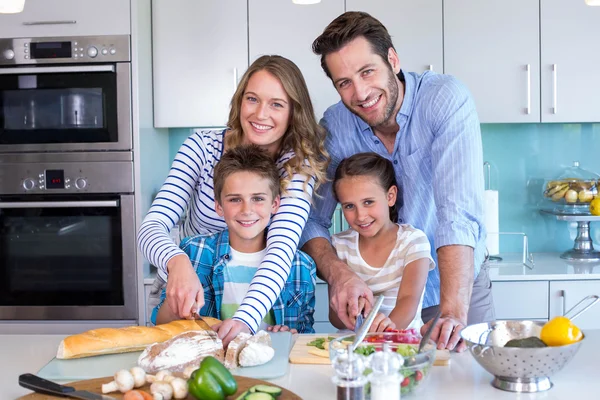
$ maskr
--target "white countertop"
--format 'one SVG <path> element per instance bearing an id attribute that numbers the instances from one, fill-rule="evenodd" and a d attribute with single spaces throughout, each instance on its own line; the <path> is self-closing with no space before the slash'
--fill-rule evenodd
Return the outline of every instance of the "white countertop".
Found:
<path id="1" fill-rule="evenodd" d="M 600 330 L 586 331 L 586 338 L 579 351 L 571 362 L 551 379 L 555 386 L 548 391 L 535 394 L 521 394 L 501 391 L 492 387 L 490 383 L 492 376 L 480 367 L 470 353 L 452 354 L 451 365 L 446 367 L 434 367 L 428 380 L 420 392 L 414 398 L 422 399 L 499 400 L 507 399 L 532 400 L 562 400 L 567 399 L 590 400 L 599 398 L 597 378 L 599 365 L 597 356 L 600 345 Z M 25 372 L 35 373 L 45 365 L 55 354 L 62 335 L 1 335 L 0 340 L 0 352 L 3 362 L 0 368 L 0 399 L 13 399 L 31 392 L 18 386 L 18 376 Z M 271 381 L 289 389 L 304 399 L 311 400 L 315 399 L 324 400 L 336 398 L 335 387 L 331 382 L 332 372 L 331 366 L 303 365 L 291 364 L 287 375 Z M 115 366 L 115 371 L 120 367 Z"/>

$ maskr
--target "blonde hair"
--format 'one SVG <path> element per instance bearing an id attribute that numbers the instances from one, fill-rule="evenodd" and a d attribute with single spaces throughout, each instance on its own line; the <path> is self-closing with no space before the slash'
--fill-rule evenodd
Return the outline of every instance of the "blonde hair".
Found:
<path id="1" fill-rule="evenodd" d="M 243 75 L 233 96 L 227 125 L 231 132 L 225 139 L 227 148 L 232 148 L 242 143 L 244 135 L 240 121 L 241 107 L 245 91 L 251 76 L 258 71 L 267 71 L 280 81 L 292 104 L 288 128 L 282 139 L 281 147 L 277 156 L 279 157 L 292 149 L 296 155 L 283 165 L 289 177 L 281 182 L 284 192 L 295 172 L 307 176 L 307 184 L 311 177 L 315 177 L 315 189 L 326 180 L 326 170 L 329 160 L 329 156 L 324 147 L 325 131 L 316 121 L 312 104 L 306 84 L 301 72 L 293 62 L 281 56 L 275 55 L 258 57 Z"/>

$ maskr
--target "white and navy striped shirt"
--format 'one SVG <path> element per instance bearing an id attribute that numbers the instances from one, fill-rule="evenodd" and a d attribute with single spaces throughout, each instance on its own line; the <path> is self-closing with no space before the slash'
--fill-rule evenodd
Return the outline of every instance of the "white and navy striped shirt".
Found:
<path id="1" fill-rule="evenodd" d="M 405 89 L 404 98 L 396 119 L 400 129 L 396 136 L 393 152 L 390 154 L 368 124 L 351 112 L 340 102 L 330 107 L 325 113 L 321 123 L 328 133 L 325 145 L 331 159 L 326 175 L 331 180 L 339 163 L 344 159 L 361 152 L 376 152 L 392 161 L 399 189 L 397 204 L 399 212 L 399 223 L 407 223 L 425 232 L 432 245 L 432 257 L 437 262 L 436 248 L 448 245 L 465 245 L 474 248 L 474 267 L 476 276 L 484 260 L 486 235 L 483 223 L 483 160 L 480 127 L 474 102 L 468 90 L 454 77 L 427 71 L 421 75 L 405 72 Z M 327 181 L 318 191 L 323 197 L 315 196 L 315 203 L 302 238 L 302 244 L 315 237 L 329 238 L 328 229 L 331 225 L 331 218 L 337 203 L 331 191 L 331 181 Z M 439 267 L 429 272 L 423 307 L 437 305 L 440 301 Z"/>
<path id="2" fill-rule="evenodd" d="M 227 228 L 225 222 L 215 211 L 213 180 L 214 167 L 223 154 L 224 130 L 197 130 L 183 144 L 176 155 L 168 176 L 141 225 L 138 234 L 138 246 L 146 258 L 157 267 L 159 276 L 166 281 L 167 277 L 166 263 L 176 255 L 185 254 L 169 237 L 170 230 L 186 215 L 180 234 L 180 238 L 201 234 L 213 233 Z M 308 178 L 300 174 L 295 174 L 287 188 L 287 194 L 282 196 L 279 209 L 272 219 L 268 229 L 266 254 L 250 285 L 251 293 L 245 297 L 234 317 L 245 322 L 254 331 L 270 309 L 280 293 L 289 275 L 290 267 L 310 211 L 314 177 L 305 184 Z M 295 154 L 290 150 L 276 161 L 282 179 L 288 176 L 283 167 Z"/>

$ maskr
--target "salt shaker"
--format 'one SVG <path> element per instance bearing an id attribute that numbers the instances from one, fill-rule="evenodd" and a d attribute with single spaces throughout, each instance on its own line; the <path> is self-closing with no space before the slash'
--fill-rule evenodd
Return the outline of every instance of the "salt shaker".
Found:
<path id="1" fill-rule="evenodd" d="M 383 343 L 383 351 L 376 352 L 370 356 L 369 364 L 373 372 L 369 376 L 369 380 L 371 384 L 370 400 L 400 400 L 400 387 L 403 377 L 400 373 L 400 367 L 404 364 L 404 359 L 398 354 L 390 350 L 389 343 Z"/>
<path id="2" fill-rule="evenodd" d="M 363 373 L 366 367 L 364 358 L 356 354 L 352 351 L 352 344 L 348 344 L 347 353 L 338 355 L 333 361 L 333 365 L 336 375 L 332 379 L 333 383 L 337 386 L 337 400 L 365 400 L 365 387 L 367 380 Z"/>

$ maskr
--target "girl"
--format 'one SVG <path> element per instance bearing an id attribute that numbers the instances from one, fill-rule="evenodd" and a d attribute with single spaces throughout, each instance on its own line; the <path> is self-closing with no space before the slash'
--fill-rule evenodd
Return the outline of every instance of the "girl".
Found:
<path id="1" fill-rule="evenodd" d="M 169 232 L 185 214 L 186 218 L 181 230 L 180 239 L 191 235 L 214 233 L 225 229 L 225 222 L 214 210 L 213 169 L 225 151 L 241 144 L 254 144 L 268 151 L 276 161 L 285 192 L 282 196 L 279 209 L 272 219 L 268 229 L 266 254 L 253 279 L 244 300 L 232 319 L 224 321 L 217 330 L 225 345 L 241 331 L 254 333 L 262 320 L 272 307 L 288 277 L 292 260 L 309 213 L 313 190 L 324 178 L 328 157 L 324 147 L 325 131 L 317 124 L 306 84 L 298 67 L 291 61 L 280 56 L 262 56 L 252 63 L 243 76 L 232 99 L 227 130 L 196 131 L 184 142 L 174 160 L 169 175 L 155 199 L 138 232 L 138 246 L 147 259 L 159 269 L 154 292 L 159 293 L 166 280 L 168 305 L 180 318 L 189 318 L 204 305 L 204 296 L 201 284 L 188 257 L 169 237 Z"/>
<path id="2" fill-rule="evenodd" d="M 424 290 L 428 272 L 436 266 L 430 254 L 431 248 L 426 235 L 421 231 L 407 224 L 396 224 L 397 212 L 395 208 L 398 193 L 393 166 L 391 162 L 375 153 L 362 153 L 343 160 L 337 168 L 333 184 L 334 194 L 341 205 L 344 216 L 350 226 L 348 230 L 333 236 L 332 242 L 339 258 L 343 261 L 366 282 L 375 296 L 382 294 L 386 297 L 369 331 L 380 332 L 388 328 L 395 329 L 420 328 L 423 324 L 420 317 Z M 344 325 L 330 308 L 330 320 L 334 326 L 343 329 Z"/>

